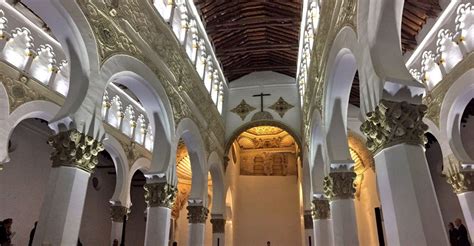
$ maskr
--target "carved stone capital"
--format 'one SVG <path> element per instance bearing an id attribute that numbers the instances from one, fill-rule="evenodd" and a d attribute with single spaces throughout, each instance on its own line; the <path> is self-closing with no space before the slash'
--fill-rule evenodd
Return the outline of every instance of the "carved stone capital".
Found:
<path id="1" fill-rule="evenodd" d="M 159 182 L 157 183 L 148 183 L 144 185 L 145 193 L 145 200 L 148 207 L 165 207 L 171 209 L 176 199 L 176 195 L 178 190 L 176 187 L 165 182 Z"/>
<path id="2" fill-rule="evenodd" d="M 127 207 L 119 206 L 111 206 L 110 210 L 112 222 L 118 222 L 123 223 L 124 221 L 124 216 L 128 215 L 129 211 Z"/>
<path id="3" fill-rule="evenodd" d="M 222 218 L 212 218 L 210 221 L 212 225 L 213 231 L 211 232 L 216 233 L 225 233 L 225 228 L 226 220 Z"/>
<path id="4" fill-rule="evenodd" d="M 98 163 L 98 153 L 104 150 L 103 144 L 92 137 L 80 132 L 74 129 L 63 132 L 61 132 L 49 138 L 48 143 L 55 149 L 51 155 L 52 165 L 54 167 L 65 166 L 78 168 L 91 173 Z"/>
<path id="5" fill-rule="evenodd" d="M 447 182 L 451 185 L 452 185 L 454 193 L 459 194 L 467 192 L 473 192 L 474 190 L 474 170 L 463 170 L 459 171 L 448 171 L 447 180 Z"/>
<path id="6" fill-rule="evenodd" d="M 314 220 L 330 219 L 330 209 L 329 200 L 324 198 L 319 198 L 321 199 L 314 199 L 312 202 L 312 216 Z"/>
<path id="7" fill-rule="evenodd" d="M 187 217 L 189 221 L 189 223 L 193 224 L 204 223 L 206 222 L 209 211 L 206 207 L 200 205 L 198 206 L 187 206 L 188 213 Z"/>
<path id="8" fill-rule="evenodd" d="M 425 138 L 424 134 L 428 127 L 422 120 L 427 110 L 427 106 L 422 104 L 418 105 L 412 104 L 405 102 L 398 102 L 383 100 L 381 101 L 374 111 L 367 114 L 367 119 L 361 126 L 361 130 L 367 138 L 367 146 L 374 154 L 388 147 L 398 144 L 404 143 L 414 145 L 423 145 L 425 142 Z"/>
<path id="9" fill-rule="evenodd" d="M 304 218 L 303 216 L 304 222 L 304 229 L 313 229 L 313 223 L 312 210 L 308 210 L 310 211 L 305 211 L 304 214 Z"/>
<path id="10" fill-rule="evenodd" d="M 329 175 L 325 177 L 324 182 L 324 189 L 325 195 L 328 199 L 332 200 L 347 199 L 353 199 L 354 197 L 355 190 L 353 182 L 356 176 L 356 174 L 352 171 L 337 171 L 335 172 L 330 172 Z"/>

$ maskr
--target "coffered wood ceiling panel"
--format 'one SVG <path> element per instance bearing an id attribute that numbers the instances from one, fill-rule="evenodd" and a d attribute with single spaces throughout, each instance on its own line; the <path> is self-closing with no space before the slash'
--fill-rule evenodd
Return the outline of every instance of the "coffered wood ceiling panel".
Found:
<path id="1" fill-rule="evenodd" d="M 220 60 L 228 81 L 232 81 L 251 72 L 269 70 L 295 77 L 296 73 L 300 23 L 302 10 L 302 0 L 255 0 L 245 1 L 237 0 L 227 1 L 205 0 L 193 0 L 200 11 L 207 32 L 213 42 L 217 56 Z"/>

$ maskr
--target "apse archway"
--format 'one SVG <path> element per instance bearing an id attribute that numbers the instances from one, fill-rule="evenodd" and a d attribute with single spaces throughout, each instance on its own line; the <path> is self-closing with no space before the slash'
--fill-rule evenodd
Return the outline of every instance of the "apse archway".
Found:
<path id="1" fill-rule="evenodd" d="M 299 149 L 301 149 L 301 142 L 300 135 L 295 132 L 292 128 L 283 123 L 279 121 L 273 120 L 260 120 L 256 121 L 252 121 L 245 124 L 236 129 L 229 138 L 226 143 L 225 148 L 225 155 L 223 156 L 228 156 L 229 152 L 232 147 L 232 145 L 239 136 L 240 135 L 247 130 L 254 127 L 263 126 L 268 126 L 277 127 L 282 129 L 290 134 L 298 145 Z"/>

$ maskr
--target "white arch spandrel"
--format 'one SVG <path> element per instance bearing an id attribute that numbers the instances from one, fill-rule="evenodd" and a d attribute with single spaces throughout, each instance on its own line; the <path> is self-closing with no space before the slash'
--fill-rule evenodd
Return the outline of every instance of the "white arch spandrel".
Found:
<path id="1" fill-rule="evenodd" d="M 208 161 L 208 172 L 210 172 L 212 181 L 213 191 L 212 211 L 210 212 L 213 214 L 220 214 L 225 215 L 226 204 L 225 201 L 225 195 L 224 170 L 222 162 L 223 162 L 221 157 L 220 159 L 218 155 L 215 151 L 210 154 Z"/>

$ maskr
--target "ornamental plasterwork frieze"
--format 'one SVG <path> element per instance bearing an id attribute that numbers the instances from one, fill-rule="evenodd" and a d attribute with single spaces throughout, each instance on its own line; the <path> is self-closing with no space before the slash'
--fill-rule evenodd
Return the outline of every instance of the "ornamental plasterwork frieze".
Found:
<path id="1" fill-rule="evenodd" d="M 422 104 L 420 105 L 410 104 L 406 102 L 397 102 L 382 100 L 381 101 L 374 111 L 367 114 L 367 119 L 360 127 L 361 130 L 367 138 L 367 148 L 375 154 L 385 148 L 402 143 L 414 145 L 424 145 L 426 138 L 424 134 L 428 127 L 422 120 L 427 110 L 427 106 Z"/>
<path id="2" fill-rule="evenodd" d="M 131 139 L 116 128 L 104 123 L 103 125 L 106 132 L 114 137 L 115 137 L 122 147 L 126 156 L 128 161 L 128 165 L 131 167 L 135 162 L 137 160 L 142 157 L 146 158 L 150 160 L 151 160 L 152 156 L 150 151 L 145 148 L 141 145 L 136 143 Z"/>
<path id="3" fill-rule="evenodd" d="M 316 109 L 322 112 L 323 110 L 323 100 L 325 84 L 324 80 L 326 73 L 327 57 L 337 33 L 345 26 L 349 26 L 356 31 L 357 1 L 353 0 L 339 0 L 337 1 L 322 1 L 321 4 L 320 19 L 317 34 L 318 42 L 314 42 L 312 52 L 313 52 L 310 64 L 310 68 L 308 77 L 307 88 L 303 101 L 303 115 L 308 116 L 303 118 L 305 126 L 309 125 L 312 113 Z M 305 139 L 308 141 L 310 135 L 305 135 Z"/>
<path id="4" fill-rule="evenodd" d="M 15 68 L 11 67 L 4 63 L 0 61 L 0 80 L 6 90 L 8 96 L 9 104 L 9 112 L 11 113 L 20 106 L 25 103 L 36 100 L 48 100 L 61 106 L 64 101 L 64 99 L 55 92 L 50 90 L 46 87 L 40 83 L 35 80 L 28 77 L 19 71 Z"/>
<path id="5" fill-rule="evenodd" d="M 224 142 L 224 128 L 223 121 L 203 85 L 201 80 L 194 69 L 166 23 L 154 12 L 149 2 L 143 2 L 135 0 L 121 1 L 114 9 L 104 4 L 92 4 L 90 0 L 77 0 L 93 28 L 101 54 L 101 62 L 114 54 L 124 53 L 135 57 L 150 67 L 155 73 L 165 89 L 172 105 L 175 123 L 176 127 L 182 118 L 191 118 L 198 126 L 203 134 L 204 141 L 208 143 L 210 137 L 206 130 L 210 129 L 222 146 Z M 163 61 L 172 73 L 173 79 L 153 60 L 157 57 Z M 119 42 L 114 51 L 103 37 L 115 34 L 113 42 Z M 195 113 L 200 113 L 203 119 L 208 119 L 213 125 L 208 127 L 196 120 Z M 198 108 L 199 112 L 192 111 L 188 105 L 188 100 L 184 99 L 184 95 L 190 98 L 193 104 Z M 149 50 L 155 51 L 153 55 Z M 211 149 L 207 145 L 205 149 Z M 104 32 L 100 30 L 109 30 Z"/>
<path id="6" fill-rule="evenodd" d="M 449 89 L 454 83 L 457 80 L 470 69 L 474 68 L 474 53 L 470 53 L 470 54 L 458 63 L 450 72 L 446 74 L 442 81 L 441 81 L 430 91 L 426 94 L 428 95 L 423 98 L 423 104 L 427 105 L 428 109 L 425 117 L 429 119 L 439 127 L 440 113 L 442 104 L 447 93 Z"/>

